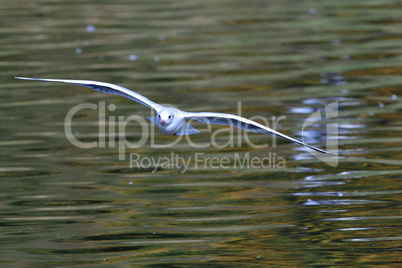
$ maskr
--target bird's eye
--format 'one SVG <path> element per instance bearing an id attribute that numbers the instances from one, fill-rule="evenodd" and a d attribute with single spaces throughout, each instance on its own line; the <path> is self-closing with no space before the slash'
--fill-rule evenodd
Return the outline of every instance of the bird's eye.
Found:
<path id="1" fill-rule="evenodd" d="M 169 120 L 171 117 L 171 115 L 169 115 Z"/>

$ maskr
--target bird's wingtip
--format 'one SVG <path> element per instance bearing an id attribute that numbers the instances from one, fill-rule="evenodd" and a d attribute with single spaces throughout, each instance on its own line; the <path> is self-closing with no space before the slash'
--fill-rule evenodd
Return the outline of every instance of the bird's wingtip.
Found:
<path id="1" fill-rule="evenodd" d="M 28 80 L 33 80 L 33 78 L 23 77 L 19 77 L 17 76 L 13 78 L 17 79 Z"/>
<path id="2" fill-rule="evenodd" d="M 317 151 L 321 153 L 333 156 L 336 156 L 337 154 L 321 149 L 318 148 L 307 144 L 305 144 L 306 147 L 313 150 Z"/>

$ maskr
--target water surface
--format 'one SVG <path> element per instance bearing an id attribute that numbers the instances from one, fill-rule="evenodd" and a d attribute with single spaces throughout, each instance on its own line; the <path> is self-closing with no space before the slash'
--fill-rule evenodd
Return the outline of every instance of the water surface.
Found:
<path id="1" fill-rule="evenodd" d="M 0 265 L 10 267 L 42 267 L 92 265 L 115 267 L 205 266 L 224 267 L 309 266 L 372 266 L 397 267 L 400 261 L 401 237 L 401 107 L 402 85 L 401 46 L 402 42 L 401 5 L 398 1 L 312 1 L 305 3 L 290 1 L 227 1 L 82 1 L 11 1 L 4 3 L 0 13 L 2 18 L 0 108 L 0 176 L 2 187 L 0 198 Z M 303 124 L 312 113 L 337 101 L 339 105 L 339 116 L 311 124 L 305 131 L 305 141 L 321 148 L 325 148 L 328 123 L 337 123 L 339 127 L 339 165 L 331 166 L 316 158 L 302 147 L 277 138 L 275 147 L 258 149 L 248 145 L 241 132 L 239 143 L 225 148 L 210 147 L 197 149 L 184 139 L 173 147 L 156 150 L 149 139 L 141 148 L 125 150 L 125 160 L 119 160 L 118 137 L 109 138 L 108 132 L 99 133 L 104 125 L 118 127 L 118 116 L 139 115 L 143 118 L 151 115 L 149 109 L 124 98 L 100 93 L 80 86 L 14 80 L 13 76 L 84 79 L 116 83 L 136 91 L 159 103 L 168 103 L 188 111 L 209 111 L 237 113 L 240 100 L 242 116 L 285 117 L 278 125 L 278 130 L 300 139 Z M 106 107 L 105 117 L 100 119 L 99 109 L 83 109 L 75 115 L 72 127 L 74 135 L 82 142 L 106 142 L 103 148 L 77 148 L 66 138 L 64 122 L 70 109 L 83 102 Z M 189 168 L 130 165 L 130 152 L 143 159 L 179 158 L 191 161 Z M 284 159 L 286 165 L 250 168 L 235 165 L 236 155 L 244 157 Z M 228 166 L 216 168 L 194 161 L 198 152 L 205 158 L 229 159 Z M 133 143 L 140 139 L 144 130 L 134 122 L 128 125 L 124 134 Z M 211 141 L 211 131 L 194 122 L 203 132 L 190 138 L 201 144 Z M 272 144 L 272 137 L 252 133 L 247 136 L 255 145 Z M 173 138 L 156 131 L 152 137 L 157 144 L 170 143 Z M 215 137 L 220 144 L 227 142 L 229 133 L 224 131 Z M 108 108 L 111 103 L 117 108 L 112 111 Z M 109 123 L 112 116 L 117 124 Z M 223 128 L 215 125 L 212 131 Z"/>

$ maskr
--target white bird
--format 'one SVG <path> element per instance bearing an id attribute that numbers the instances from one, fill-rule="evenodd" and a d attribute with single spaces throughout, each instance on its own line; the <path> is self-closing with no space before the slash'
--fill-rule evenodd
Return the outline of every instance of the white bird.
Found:
<path id="1" fill-rule="evenodd" d="M 209 112 L 201 112 L 195 113 L 182 111 L 175 108 L 163 106 L 156 103 L 141 95 L 126 88 L 113 84 L 101 82 L 85 80 L 44 79 L 38 78 L 15 77 L 16 79 L 33 80 L 52 82 L 70 83 L 85 86 L 101 92 L 123 96 L 153 109 L 157 112 L 157 117 L 147 118 L 157 125 L 162 132 L 169 135 L 188 135 L 200 133 L 185 121 L 188 119 L 194 119 L 198 121 L 211 124 L 230 125 L 243 129 L 250 132 L 275 135 L 325 154 L 333 154 L 290 137 L 251 120 L 238 116 L 230 114 Z"/>

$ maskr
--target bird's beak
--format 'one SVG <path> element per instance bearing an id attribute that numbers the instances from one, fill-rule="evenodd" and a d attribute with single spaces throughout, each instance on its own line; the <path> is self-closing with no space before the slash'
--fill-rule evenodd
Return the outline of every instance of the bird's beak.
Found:
<path id="1" fill-rule="evenodd" d="M 163 125 L 165 122 L 165 120 L 162 120 L 161 124 Z"/>

